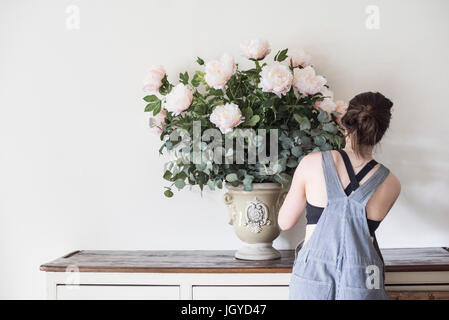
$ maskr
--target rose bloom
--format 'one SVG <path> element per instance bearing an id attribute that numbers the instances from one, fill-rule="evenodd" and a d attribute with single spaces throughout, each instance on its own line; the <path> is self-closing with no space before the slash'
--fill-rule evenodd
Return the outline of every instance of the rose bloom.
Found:
<path id="1" fill-rule="evenodd" d="M 260 81 L 259 86 L 265 92 L 273 92 L 279 97 L 286 94 L 290 89 L 292 84 L 293 76 L 291 70 L 285 65 L 279 62 L 275 62 L 271 65 L 263 66 L 261 73 L 260 72 L 261 77 Z"/>
<path id="2" fill-rule="evenodd" d="M 210 121 L 218 127 L 223 134 L 225 134 L 233 131 L 233 128 L 239 125 L 243 120 L 242 114 L 239 108 L 236 104 L 231 103 L 227 103 L 223 105 L 216 106 L 210 116 Z"/>
<path id="3" fill-rule="evenodd" d="M 327 82 L 325 78 L 319 75 L 316 75 L 315 71 L 310 65 L 302 69 L 294 69 L 294 77 L 293 84 L 296 89 L 302 94 L 306 96 L 315 94 L 322 91 L 324 86 Z"/>
<path id="4" fill-rule="evenodd" d="M 154 117 L 150 118 L 150 122 L 151 126 L 156 128 L 156 131 L 159 135 L 162 131 L 162 129 L 166 122 L 165 123 L 167 112 L 167 110 L 163 109 Z"/>
<path id="5" fill-rule="evenodd" d="M 333 100 L 332 98 L 325 98 L 324 100 L 316 102 L 315 105 L 316 108 L 319 108 L 329 113 L 336 110 L 337 105 L 336 104 Z"/>
<path id="6" fill-rule="evenodd" d="M 318 109 L 319 108 L 326 111 L 330 113 L 336 109 L 336 105 L 334 101 L 333 102 L 334 93 L 326 87 L 323 87 L 320 93 L 324 97 L 326 97 L 321 101 L 319 101 L 315 102 L 314 107 Z"/>
<path id="7" fill-rule="evenodd" d="M 333 99 L 334 95 L 334 94 L 331 90 L 324 86 L 320 92 L 322 96 L 326 98 L 330 98 Z"/>
<path id="8" fill-rule="evenodd" d="M 191 104 L 193 99 L 193 95 L 190 89 L 182 83 L 180 83 L 174 87 L 168 95 L 167 93 L 165 104 L 164 106 L 167 111 L 171 112 L 175 115 L 178 115 L 185 110 L 188 109 Z"/>
<path id="9" fill-rule="evenodd" d="M 227 54 L 223 54 L 220 60 L 214 60 L 206 63 L 205 70 L 205 80 L 208 85 L 216 89 L 222 89 L 230 78 L 234 74 L 236 70 L 236 66 L 232 57 Z"/>
<path id="10" fill-rule="evenodd" d="M 259 39 L 256 39 L 248 41 L 240 46 L 242 51 L 242 55 L 247 58 L 250 59 L 254 59 L 258 60 L 262 59 L 266 56 L 271 52 L 270 45 L 268 41 Z"/>
<path id="11" fill-rule="evenodd" d="M 145 77 L 144 82 L 144 90 L 151 92 L 157 92 L 162 85 L 162 79 L 166 76 L 166 72 L 163 66 L 157 66 L 151 68 Z"/>
<path id="12" fill-rule="evenodd" d="M 344 101 L 340 100 L 339 100 L 335 102 L 336 106 L 336 107 L 335 111 L 341 114 L 337 115 L 336 116 L 337 122 L 340 123 L 341 119 L 346 112 L 348 106 Z"/>
<path id="13" fill-rule="evenodd" d="M 290 60 L 292 63 L 293 67 L 303 66 L 304 67 L 311 65 L 311 55 L 307 53 L 302 49 L 293 49 L 290 51 L 289 49 L 288 54 L 288 58 L 284 61 L 287 61 L 287 64 L 290 65 Z"/>

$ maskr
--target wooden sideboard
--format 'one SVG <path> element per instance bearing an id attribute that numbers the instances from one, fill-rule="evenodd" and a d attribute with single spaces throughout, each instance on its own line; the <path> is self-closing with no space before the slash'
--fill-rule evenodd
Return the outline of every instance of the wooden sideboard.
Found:
<path id="1" fill-rule="evenodd" d="M 287 299 L 291 272 L 294 259 L 294 250 L 281 250 L 281 259 L 269 261 L 249 261 L 234 259 L 234 251 L 191 250 L 187 251 L 84 251 L 76 251 L 41 266 L 41 270 L 47 272 L 47 294 L 49 299 L 227 299 Z M 445 248 L 415 248 L 385 249 L 381 250 L 385 260 L 386 286 L 390 299 L 449 299 L 449 250 Z"/>

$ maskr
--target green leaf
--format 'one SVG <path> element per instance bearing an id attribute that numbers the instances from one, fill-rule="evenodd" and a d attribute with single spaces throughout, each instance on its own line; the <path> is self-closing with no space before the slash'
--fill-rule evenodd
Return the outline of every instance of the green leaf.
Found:
<path id="1" fill-rule="evenodd" d="M 302 121 L 303 117 L 302 117 L 299 115 L 298 114 L 294 114 L 293 116 L 296 121 L 300 124 Z"/>
<path id="2" fill-rule="evenodd" d="M 244 179 L 243 178 L 243 182 L 244 190 L 247 191 L 251 191 L 253 190 L 253 186 L 252 183 L 254 179 L 254 176 L 250 175 L 246 175 Z"/>
<path id="3" fill-rule="evenodd" d="M 188 84 L 189 76 L 187 72 L 183 73 L 181 73 L 179 74 L 180 82 L 184 84 L 185 85 L 187 85 Z"/>
<path id="4" fill-rule="evenodd" d="M 302 155 L 302 148 L 300 146 L 296 146 L 291 149 L 291 153 L 296 157 L 298 157 Z"/>
<path id="5" fill-rule="evenodd" d="M 303 118 L 303 120 L 300 124 L 300 130 L 304 131 L 305 130 L 310 130 L 311 126 L 309 119 L 305 118 Z"/>
<path id="6" fill-rule="evenodd" d="M 200 65 L 204 65 L 204 60 L 199 57 L 198 56 L 196 62 Z"/>
<path id="7" fill-rule="evenodd" d="M 288 49 L 285 49 L 281 51 L 276 55 L 275 60 L 276 61 L 282 62 L 283 61 L 287 58 L 287 55 Z"/>
<path id="8" fill-rule="evenodd" d="M 206 74 L 200 71 L 196 71 L 193 77 L 191 82 L 192 86 L 197 87 L 202 83 L 205 83 L 204 76 Z"/>
<path id="9" fill-rule="evenodd" d="M 165 191 L 164 194 L 165 196 L 169 198 L 173 197 L 173 192 L 169 189 Z"/>
<path id="10" fill-rule="evenodd" d="M 308 118 L 300 116 L 301 115 L 295 114 L 293 116 L 296 121 L 300 124 L 300 130 L 304 131 L 305 130 L 310 130 L 311 126 L 311 124 Z"/>
<path id="11" fill-rule="evenodd" d="M 297 167 L 298 163 L 298 161 L 294 159 L 290 158 L 287 162 L 287 167 L 292 168 L 293 168 Z"/>
<path id="12" fill-rule="evenodd" d="M 155 107 L 153 111 L 153 116 L 156 116 L 161 110 L 161 103 L 159 100 L 159 102 Z"/>
<path id="13" fill-rule="evenodd" d="M 166 180 L 170 180 L 170 179 L 172 175 L 170 171 L 168 170 L 164 173 L 163 178 Z"/>
<path id="14" fill-rule="evenodd" d="M 231 173 L 227 175 L 226 176 L 226 181 L 231 182 L 236 182 L 238 179 L 238 177 L 236 173 Z"/>
<path id="15" fill-rule="evenodd" d="M 323 130 L 324 130 L 331 133 L 335 133 L 339 130 L 338 129 L 334 124 L 330 123 L 325 123 L 323 126 Z"/>
<path id="16" fill-rule="evenodd" d="M 250 118 L 250 119 L 245 122 L 245 125 L 251 126 L 255 126 L 259 121 L 260 120 L 260 116 L 259 115 L 255 115 Z"/>
<path id="17" fill-rule="evenodd" d="M 208 180 L 207 184 L 210 190 L 213 190 L 211 191 L 215 190 L 215 182 L 212 180 Z"/>
<path id="18" fill-rule="evenodd" d="M 324 123 L 329 121 L 330 119 L 330 118 L 327 112 L 323 110 L 320 110 L 320 112 L 317 118 L 319 122 Z"/>
<path id="19" fill-rule="evenodd" d="M 144 97 L 144 100 L 148 102 L 147 106 L 145 108 L 144 112 L 149 112 L 153 111 L 153 115 L 155 115 L 160 112 L 161 108 L 161 100 L 154 95 L 152 95 Z M 157 112 L 154 111 L 158 110 L 157 111 Z"/>
<path id="20" fill-rule="evenodd" d="M 320 135 L 313 137 L 313 140 L 315 144 L 315 145 L 320 146 L 324 145 L 326 142 L 326 138 L 324 136 Z"/>
<path id="21" fill-rule="evenodd" d="M 194 106 L 194 112 L 198 114 L 202 115 L 206 113 L 206 106 L 202 104 L 201 104 Z"/>
<path id="22" fill-rule="evenodd" d="M 151 103 L 156 103 L 154 102 L 159 101 L 159 98 L 155 95 L 150 95 L 146 96 L 142 99 L 145 101 Z"/>
<path id="23" fill-rule="evenodd" d="M 250 107 L 246 107 L 248 108 L 243 109 L 243 115 L 245 118 L 246 119 L 250 119 L 253 115 L 253 111 Z"/>
<path id="24" fill-rule="evenodd" d="M 174 184 L 179 190 L 183 188 L 184 188 L 185 184 L 185 181 L 181 179 L 177 179 Z"/>

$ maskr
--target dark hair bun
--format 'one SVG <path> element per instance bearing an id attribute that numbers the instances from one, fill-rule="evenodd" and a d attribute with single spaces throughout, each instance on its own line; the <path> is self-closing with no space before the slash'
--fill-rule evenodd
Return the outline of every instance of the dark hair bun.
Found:
<path id="1" fill-rule="evenodd" d="M 391 110 L 393 103 L 387 98 L 380 93 L 368 92 L 367 92 L 356 95 L 349 103 L 348 108 L 341 120 L 342 125 L 347 129 L 347 133 L 352 135 L 353 149 L 360 154 L 364 146 L 373 146 L 379 142 L 388 128 L 391 117 Z"/>

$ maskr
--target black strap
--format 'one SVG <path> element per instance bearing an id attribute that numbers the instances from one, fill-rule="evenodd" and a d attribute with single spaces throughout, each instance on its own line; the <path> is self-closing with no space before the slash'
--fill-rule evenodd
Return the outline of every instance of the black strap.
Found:
<path id="1" fill-rule="evenodd" d="M 356 190 L 359 186 L 359 184 L 349 158 L 347 154 L 344 150 L 340 149 L 338 151 L 341 155 L 344 161 L 345 166 L 350 179 L 350 183 L 351 189 L 352 191 Z"/>
<path id="2" fill-rule="evenodd" d="M 378 163 L 376 160 L 373 159 L 367 163 L 359 172 L 356 176 L 357 181 L 360 182 L 366 175 L 369 171 L 375 167 Z"/>
<path id="3" fill-rule="evenodd" d="M 373 159 L 370 161 L 355 175 L 352 165 L 349 158 L 347 154 L 344 150 L 338 150 L 340 154 L 341 154 L 345 164 L 345 166 L 348 172 L 351 182 L 345 189 L 345 193 L 348 195 L 359 187 L 359 182 L 365 177 L 367 173 L 375 167 L 378 163 L 377 161 Z M 353 183 L 353 178 L 355 181 L 355 183 Z"/>

